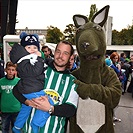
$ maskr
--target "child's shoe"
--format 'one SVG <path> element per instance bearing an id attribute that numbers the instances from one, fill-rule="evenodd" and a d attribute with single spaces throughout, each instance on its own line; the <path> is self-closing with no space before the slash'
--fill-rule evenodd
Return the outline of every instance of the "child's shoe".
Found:
<path id="1" fill-rule="evenodd" d="M 16 129 L 18 128 L 13 127 L 12 131 L 14 132 L 12 133 L 21 133 L 21 129 Z"/>

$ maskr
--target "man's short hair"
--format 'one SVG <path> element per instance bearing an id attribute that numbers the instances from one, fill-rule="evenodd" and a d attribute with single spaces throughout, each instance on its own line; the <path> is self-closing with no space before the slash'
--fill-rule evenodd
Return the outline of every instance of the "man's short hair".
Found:
<path id="1" fill-rule="evenodd" d="M 56 50 L 59 44 L 59 43 L 63 43 L 70 46 L 71 47 L 71 51 L 70 55 L 73 55 L 74 53 L 74 49 L 71 43 L 65 40 L 61 41 L 56 45 L 55 51 Z"/>

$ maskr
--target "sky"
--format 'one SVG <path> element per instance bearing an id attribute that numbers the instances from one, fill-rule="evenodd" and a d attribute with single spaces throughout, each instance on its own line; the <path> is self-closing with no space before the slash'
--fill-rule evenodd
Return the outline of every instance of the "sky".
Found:
<path id="1" fill-rule="evenodd" d="M 19 22 L 19 23 L 16 24 L 16 29 L 23 29 L 27 27 L 30 29 L 45 29 L 49 26 L 51 25 L 58 28 L 62 31 L 64 31 L 66 27 L 66 25 L 70 24 L 74 24 L 72 19 L 73 15 L 78 14 L 89 16 L 90 10 L 90 8 L 92 4 L 96 4 L 96 6 L 99 10 L 105 6 L 110 4 L 109 15 L 109 16 L 113 17 L 113 25 L 112 30 L 117 29 L 115 30 L 120 31 L 125 28 L 129 25 L 131 26 L 133 23 L 133 8 L 132 10 L 133 5 L 133 1 L 131 0 L 109 0 L 111 1 L 105 0 L 18 0 L 17 18 Z"/>

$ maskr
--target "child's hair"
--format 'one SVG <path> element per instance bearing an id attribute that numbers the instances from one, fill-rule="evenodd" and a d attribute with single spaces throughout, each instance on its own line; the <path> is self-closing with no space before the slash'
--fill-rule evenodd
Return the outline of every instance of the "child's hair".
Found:
<path id="1" fill-rule="evenodd" d="M 16 68 L 17 66 L 17 64 L 13 64 L 12 62 L 8 61 L 6 64 L 6 68 L 11 67 L 12 67 Z"/>

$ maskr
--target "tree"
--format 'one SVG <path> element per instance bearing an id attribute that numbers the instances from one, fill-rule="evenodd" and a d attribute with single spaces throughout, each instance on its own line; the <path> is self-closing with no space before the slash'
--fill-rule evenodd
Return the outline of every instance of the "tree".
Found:
<path id="1" fill-rule="evenodd" d="M 133 45 L 133 25 L 131 26 L 126 27 L 128 28 L 123 29 L 119 32 L 115 30 L 112 31 L 112 45 Z"/>
<path id="2" fill-rule="evenodd" d="M 89 22 L 91 20 L 93 16 L 98 10 L 96 7 L 96 4 L 92 4 L 90 8 L 90 13 L 88 18 Z"/>
<path id="3" fill-rule="evenodd" d="M 129 26 L 128 29 L 127 35 L 128 39 L 128 43 L 129 45 L 133 45 L 133 25 L 131 26 Z"/>
<path id="4" fill-rule="evenodd" d="M 66 26 L 66 28 L 63 33 L 64 33 L 64 39 L 70 42 L 74 45 L 74 36 L 76 31 L 76 27 L 72 24 L 70 24 Z"/>
<path id="5" fill-rule="evenodd" d="M 60 29 L 56 28 L 58 27 L 51 26 L 49 28 L 48 26 L 46 38 L 46 42 L 51 43 L 55 43 L 55 44 L 59 43 L 62 39 L 64 37 L 62 31 L 61 33 Z"/>

